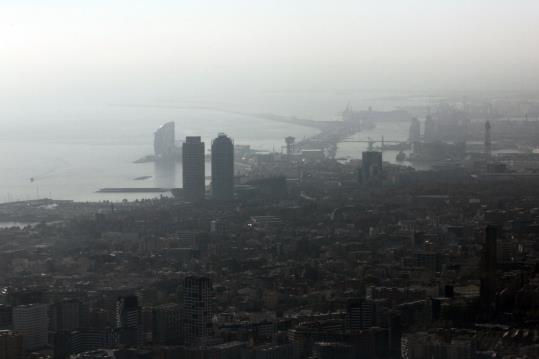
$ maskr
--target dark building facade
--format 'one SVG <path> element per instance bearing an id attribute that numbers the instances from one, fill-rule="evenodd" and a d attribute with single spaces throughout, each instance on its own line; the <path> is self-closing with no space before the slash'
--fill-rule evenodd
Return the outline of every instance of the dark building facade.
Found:
<path id="1" fill-rule="evenodd" d="M 203 344 L 209 340 L 213 335 L 213 326 L 212 321 L 213 311 L 212 304 L 213 294 L 212 283 L 210 279 L 205 277 L 198 277 L 192 276 L 185 278 L 183 288 L 183 305 L 182 318 L 184 326 L 183 334 L 185 338 L 186 344 L 194 346 Z"/>
<path id="2" fill-rule="evenodd" d="M 13 359 L 22 359 L 24 354 L 23 347 L 23 335 L 17 333 L 10 330 L 0 330 L 0 358 Z"/>
<path id="3" fill-rule="evenodd" d="M 234 145 L 232 140 L 224 134 L 219 134 L 217 138 L 212 143 L 211 161 L 212 175 L 212 197 L 217 200 L 231 200 L 234 196 Z"/>
<path id="4" fill-rule="evenodd" d="M 119 343 L 123 345 L 136 346 L 142 345 L 143 339 L 143 330 L 141 320 L 141 309 L 138 304 L 138 298 L 134 295 L 119 297 L 116 303 L 116 326 L 118 330 L 119 339 Z"/>
<path id="5" fill-rule="evenodd" d="M 358 299 L 350 299 L 347 304 L 346 325 L 347 329 L 353 331 L 357 331 L 373 327 L 375 325 L 376 311 L 374 302 L 370 300 L 357 298 Z"/>
<path id="6" fill-rule="evenodd" d="M 204 199 L 205 195 L 205 145 L 200 136 L 188 136 L 183 144 L 182 150 L 183 168 L 183 188 L 184 198 L 189 201 L 199 201 Z"/>
<path id="7" fill-rule="evenodd" d="M 174 303 L 170 303 L 154 307 L 152 310 L 152 339 L 154 344 L 174 344 L 178 342 L 180 338 L 180 306 Z"/>
<path id="8" fill-rule="evenodd" d="M 364 151 L 362 154 L 361 181 L 365 185 L 371 185 L 380 184 L 383 178 L 382 167 L 382 152 L 374 151 Z"/>
<path id="9" fill-rule="evenodd" d="M 486 227 L 485 234 L 485 241 L 483 245 L 481 264 L 481 281 L 480 296 L 481 312 L 484 317 L 483 319 L 488 320 L 495 314 L 496 290 L 497 239 L 497 228 L 490 225 Z"/>

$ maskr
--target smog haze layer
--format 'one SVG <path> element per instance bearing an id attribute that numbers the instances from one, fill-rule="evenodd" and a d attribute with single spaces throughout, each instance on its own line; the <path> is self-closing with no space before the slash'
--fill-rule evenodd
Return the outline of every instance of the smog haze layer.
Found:
<path id="1" fill-rule="evenodd" d="M 172 100 L 187 96 L 273 91 L 331 91 L 340 89 L 366 91 L 519 91 L 537 90 L 539 50 L 537 43 L 539 2 L 531 0 L 501 1 L 429 1 L 425 0 L 391 1 L 282 1 L 278 0 L 244 1 L 169 1 L 161 0 L 72 2 L 59 0 L 43 1 L 22 0 L 3 3 L 0 15 L 0 75 L 2 79 L 0 90 L 4 111 L 23 105 L 28 109 L 48 102 L 71 103 Z"/>

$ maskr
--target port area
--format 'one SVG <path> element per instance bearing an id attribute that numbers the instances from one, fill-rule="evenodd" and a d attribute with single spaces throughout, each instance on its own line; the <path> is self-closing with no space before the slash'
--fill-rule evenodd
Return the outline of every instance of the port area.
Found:
<path id="1" fill-rule="evenodd" d="M 168 188 L 148 187 L 142 187 L 138 188 L 102 188 L 95 192 L 100 193 L 161 193 L 170 192 L 179 189 L 173 188 Z"/>
<path id="2" fill-rule="evenodd" d="M 361 131 L 360 123 L 353 123 L 341 121 L 334 121 L 331 125 L 327 125 L 322 128 L 320 133 L 300 141 L 295 144 L 295 151 L 300 152 L 304 150 L 309 150 L 318 149 L 324 151 L 327 156 L 331 158 L 335 157 L 338 143 L 355 134 Z"/>
<path id="3" fill-rule="evenodd" d="M 337 145 L 341 142 L 346 141 L 363 130 L 375 128 L 378 122 L 396 122 L 409 121 L 412 116 L 406 110 L 376 111 L 370 109 L 363 111 L 352 110 L 349 104 L 343 112 L 338 115 L 339 119 L 327 121 L 317 121 L 290 116 L 284 116 L 273 114 L 249 114 L 252 116 L 272 121 L 314 128 L 318 129 L 320 132 L 313 136 L 306 138 L 294 143 L 289 149 L 294 153 L 302 153 L 302 151 L 308 151 L 315 150 L 322 151 L 326 157 L 334 158 L 337 150 Z M 409 149 L 410 145 L 403 141 L 382 141 L 382 149 L 391 149 L 404 150 Z M 372 143 L 380 141 L 354 141 L 350 140 L 350 142 L 367 142 Z"/>

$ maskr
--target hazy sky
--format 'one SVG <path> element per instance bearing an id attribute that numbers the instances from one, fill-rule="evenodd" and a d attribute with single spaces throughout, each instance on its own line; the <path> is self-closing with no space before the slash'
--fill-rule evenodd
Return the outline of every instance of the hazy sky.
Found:
<path id="1" fill-rule="evenodd" d="M 170 0 L 82 1 L 0 0 L 0 94 L 3 100 L 36 97 L 96 97 L 106 99 L 173 97 L 177 93 L 219 92 L 243 89 L 265 90 L 402 89 L 536 89 L 539 77 L 539 1 L 535 0 L 350 0 Z"/>

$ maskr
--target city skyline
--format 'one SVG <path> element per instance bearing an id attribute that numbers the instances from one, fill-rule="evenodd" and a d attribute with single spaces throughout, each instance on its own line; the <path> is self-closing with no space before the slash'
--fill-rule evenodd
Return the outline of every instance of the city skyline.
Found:
<path id="1" fill-rule="evenodd" d="M 21 0 L 3 2 L 0 13 L 0 326 L 0 359 L 539 359 L 539 45 L 539 1 L 455 0 L 451 1 L 307 0 L 97 0 L 89 2 Z"/>

